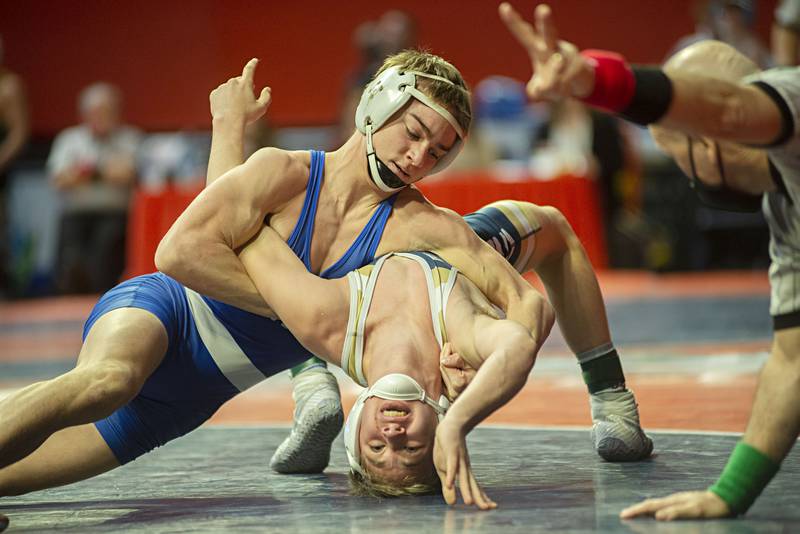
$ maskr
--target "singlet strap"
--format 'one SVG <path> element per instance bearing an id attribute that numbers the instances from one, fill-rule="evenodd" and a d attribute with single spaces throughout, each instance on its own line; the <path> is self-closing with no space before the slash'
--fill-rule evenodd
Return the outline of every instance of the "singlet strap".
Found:
<path id="1" fill-rule="evenodd" d="M 318 203 L 319 195 L 324 175 L 325 153 L 321 151 L 311 150 L 310 172 L 305 197 L 302 209 L 296 225 L 287 241 L 288 245 L 303 262 L 307 269 L 311 270 L 310 258 L 311 254 L 311 241 L 313 236 L 314 226 Z"/>

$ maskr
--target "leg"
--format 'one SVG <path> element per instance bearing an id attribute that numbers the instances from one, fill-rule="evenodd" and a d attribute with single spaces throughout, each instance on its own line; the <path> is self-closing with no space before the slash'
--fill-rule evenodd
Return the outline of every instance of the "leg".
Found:
<path id="1" fill-rule="evenodd" d="M 270 467 L 280 473 L 320 473 L 327 467 L 330 459 L 330 451 L 333 441 L 340 432 L 344 419 L 337 379 L 328 371 L 326 362 L 313 358 L 291 369 L 294 402 L 295 403 L 294 422 L 291 433 L 280 445 L 270 460 Z"/>
<path id="2" fill-rule="evenodd" d="M 596 450 L 605 460 L 616 461 L 639 460 L 648 457 L 652 451 L 652 442 L 640 428 L 637 405 L 632 393 L 625 388 L 625 381 L 618 355 L 612 344 L 602 295 L 594 272 L 582 245 L 567 221 L 556 208 L 542 207 L 526 202 L 504 200 L 489 205 L 465 218 L 481 237 L 489 242 L 521 272 L 534 271 L 541 277 L 556 313 L 559 326 L 568 344 L 578 357 L 589 390 L 594 424 L 592 434 Z"/>
<path id="3" fill-rule="evenodd" d="M 41 488 L 77 481 L 110 469 L 116 465 L 96 442 L 92 432 L 98 432 L 90 424 L 109 415 L 132 399 L 162 360 L 167 348 L 167 333 L 161 321 L 149 312 L 134 308 L 121 308 L 107 313 L 96 321 L 85 340 L 75 369 L 57 378 L 28 386 L 0 402 L 0 452 L 0 495 L 8 494 L 10 488 Z M 65 446 L 66 440 L 73 437 L 85 443 L 87 448 Z M 53 444 L 45 446 L 47 440 Z"/>

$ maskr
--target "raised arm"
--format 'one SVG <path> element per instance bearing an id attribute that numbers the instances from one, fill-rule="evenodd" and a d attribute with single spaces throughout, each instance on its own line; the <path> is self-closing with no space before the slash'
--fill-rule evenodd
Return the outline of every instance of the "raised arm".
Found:
<path id="1" fill-rule="evenodd" d="M 342 335 L 346 327 L 350 305 L 347 281 L 343 279 L 327 280 L 310 273 L 301 261 L 275 231 L 268 227 L 263 227 L 256 238 L 241 250 L 239 257 L 247 272 L 262 297 L 283 323 L 301 343 L 312 353 L 337 365 L 341 362 Z"/>
<path id="2" fill-rule="evenodd" d="M 241 76 L 231 78 L 212 91 L 209 96 L 212 119 L 212 139 L 207 174 L 207 185 L 243 162 L 245 129 L 248 124 L 260 119 L 266 111 L 271 101 L 271 88 L 264 86 L 258 98 L 255 97 L 254 82 L 255 73 L 259 60 L 254 58 L 245 65 Z"/>
<path id="3" fill-rule="evenodd" d="M 269 310 L 248 277 L 235 251 L 252 238 L 263 225 L 265 216 L 286 202 L 304 186 L 306 169 L 302 162 L 285 152 L 275 149 L 262 149 L 240 166 L 233 169 L 209 186 L 194 200 L 173 225 L 159 244 L 155 259 L 157 268 L 183 284 L 205 295 L 252 312 L 269 315 Z"/>
<path id="4" fill-rule="evenodd" d="M 530 97 L 537 100 L 575 97 L 604 110 L 618 113 L 641 124 L 655 124 L 701 136 L 756 145 L 767 145 L 781 140 L 786 128 L 785 117 L 776 100 L 754 85 L 734 83 L 697 73 L 666 72 L 657 69 L 629 67 L 619 55 L 597 51 L 580 52 L 573 44 L 558 39 L 551 9 L 545 4 L 537 6 L 535 13 L 535 26 L 528 23 L 506 2 L 500 5 L 500 16 L 514 36 L 528 52 L 534 71 L 527 88 Z"/>

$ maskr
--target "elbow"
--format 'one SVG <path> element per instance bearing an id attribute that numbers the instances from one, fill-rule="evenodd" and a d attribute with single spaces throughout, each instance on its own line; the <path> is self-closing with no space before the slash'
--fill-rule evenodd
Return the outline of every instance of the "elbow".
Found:
<path id="1" fill-rule="evenodd" d="M 157 248 L 154 259 L 155 266 L 157 270 L 175 279 L 180 281 L 182 273 L 181 268 L 183 263 L 180 258 L 187 257 L 186 251 L 192 249 L 192 245 L 187 243 L 187 239 L 176 236 L 170 231 L 162 239 Z"/>
<path id="2" fill-rule="evenodd" d="M 546 298 L 537 291 L 532 291 L 526 296 L 525 303 L 525 307 L 529 315 L 534 318 L 534 323 L 531 334 L 535 343 L 540 346 L 548 336 L 556 320 L 556 316 L 554 308 Z"/>

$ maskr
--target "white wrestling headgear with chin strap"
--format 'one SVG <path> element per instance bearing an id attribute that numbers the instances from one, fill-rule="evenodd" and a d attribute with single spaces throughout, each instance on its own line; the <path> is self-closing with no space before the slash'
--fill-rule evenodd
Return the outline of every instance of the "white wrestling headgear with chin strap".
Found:
<path id="1" fill-rule="evenodd" d="M 437 412 L 440 422 L 451 404 L 443 394 L 439 399 L 438 403 L 428 396 L 420 384 L 410 376 L 398 373 L 392 373 L 382 377 L 358 396 L 346 419 L 344 427 L 344 440 L 348 461 L 352 470 L 361 474 L 366 475 L 360 463 L 360 455 L 359 434 L 361 414 L 366 400 L 374 396 L 388 400 L 411 401 L 421 401 L 432 407 Z"/>
<path id="2" fill-rule="evenodd" d="M 455 143 L 445 156 L 440 159 L 432 169 L 431 174 L 441 171 L 450 164 L 459 152 L 465 139 L 465 133 L 457 121 L 450 112 L 416 87 L 417 77 L 432 79 L 455 85 L 452 81 L 442 77 L 417 71 L 403 70 L 396 66 L 387 69 L 366 86 L 356 112 L 355 120 L 357 129 L 366 136 L 369 172 L 375 184 L 385 192 L 393 192 L 403 188 L 408 184 L 396 185 L 402 181 L 384 164 L 377 158 L 372 139 L 373 133 L 382 127 L 391 116 L 404 107 L 412 96 L 441 115 L 455 130 L 458 137 Z"/>

